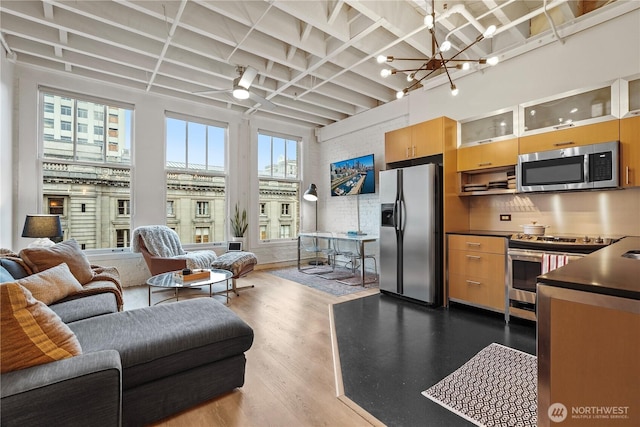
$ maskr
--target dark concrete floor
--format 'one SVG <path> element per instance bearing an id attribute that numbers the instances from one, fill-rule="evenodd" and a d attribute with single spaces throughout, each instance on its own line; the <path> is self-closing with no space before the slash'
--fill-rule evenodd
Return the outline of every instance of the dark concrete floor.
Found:
<path id="1" fill-rule="evenodd" d="M 461 305 L 453 305 L 448 308 L 430 308 L 383 294 L 376 294 L 371 296 L 334 305 L 333 311 L 342 372 L 345 395 L 388 426 L 468 426 L 472 424 L 423 396 L 421 393 L 457 369 L 485 347 L 494 342 L 532 354 L 536 353 L 536 332 L 534 322 L 513 320 L 507 325 L 501 315 Z"/>

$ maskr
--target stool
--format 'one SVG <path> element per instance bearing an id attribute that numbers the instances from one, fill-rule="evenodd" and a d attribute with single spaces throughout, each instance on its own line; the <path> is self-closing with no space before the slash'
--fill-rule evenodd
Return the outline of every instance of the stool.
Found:
<path id="1" fill-rule="evenodd" d="M 236 285 L 236 279 L 244 276 L 253 270 L 255 265 L 257 264 L 257 259 L 254 253 L 245 251 L 234 251 L 232 252 L 227 252 L 219 256 L 212 262 L 211 267 L 231 271 L 233 275 L 232 278 L 232 288 L 234 293 L 238 296 L 239 294 L 239 290 L 245 288 L 253 288 L 255 285 L 246 286 L 239 289 Z"/>

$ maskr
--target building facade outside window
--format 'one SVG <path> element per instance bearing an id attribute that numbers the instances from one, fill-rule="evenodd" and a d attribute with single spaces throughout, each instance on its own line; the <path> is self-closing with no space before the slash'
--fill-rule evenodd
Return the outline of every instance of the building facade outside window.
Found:
<path id="1" fill-rule="evenodd" d="M 97 249 L 129 246 L 130 211 L 129 206 L 131 197 L 130 178 L 133 110 L 131 106 L 113 101 L 101 100 L 44 88 L 39 94 L 42 108 L 39 113 L 42 126 L 40 130 L 41 145 L 40 158 L 43 179 L 42 196 L 44 213 L 60 214 L 65 238 L 75 238 L 83 249 Z M 118 138 L 109 138 L 102 132 L 98 138 L 94 129 L 104 126 L 102 119 L 106 113 L 118 118 L 116 123 L 112 124 L 120 130 Z M 93 143 L 87 144 L 87 134 L 94 134 Z M 107 154 L 106 145 L 116 146 L 115 150 Z M 119 201 L 126 201 L 126 205 L 121 205 Z"/>
<path id="2" fill-rule="evenodd" d="M 226 234 L 227 198 L 226 186 L 227 180 L 226 155 L 227 125 L 201 118 L 189 117 L 175 113 L 168 113 L 165 119 L 166 133 L 165 147 L 166 151 L 167 199 L 167 225 L 177 232 L 182 243 L 197 243 L 220 242 L 227 240 Z"/>
<path id="3" fill-rule="evenodd" d="M 128 200 L 124 200 L 120 199 L 122 200 L 118 200 L 118 215 L 122 216 L 125 215 L 127 216 L 130 215 L 130 201 Z"/>
<path id="4" fill-rule="evenodd" d="M 259 202 L 260 206 L 258 221 L 259 241 L 267 241 L 281 239 L 290 239 L 297 236 L 300 221 L 299 214 L 300 193 L 299 156 L 300 139 L 261 131 L 258 135 L 258 162 Z"/>

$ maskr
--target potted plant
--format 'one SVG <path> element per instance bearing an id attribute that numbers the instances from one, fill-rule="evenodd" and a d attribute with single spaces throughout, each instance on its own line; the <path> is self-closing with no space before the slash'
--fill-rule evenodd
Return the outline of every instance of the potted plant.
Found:
<path id="1" fill-rule="evenodd" d="M 247 214 L 244 208 L 241 214 L 239 210 L 238 204 L 236 204 L 233 216 L 231 218 L 231 225 L 233 237 L 240 239 L 242 239 L 248 227 Z"/>

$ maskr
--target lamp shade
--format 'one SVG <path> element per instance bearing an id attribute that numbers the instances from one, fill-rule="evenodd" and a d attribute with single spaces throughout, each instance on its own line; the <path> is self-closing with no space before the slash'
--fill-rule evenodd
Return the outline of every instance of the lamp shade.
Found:
<path id="1" fill-rule="evenodd" d="M 60 219 L 58 215 L 50 215 L 42 214 L 40 215 L 27 215 L 22 233 L 22 237 L 39 238 L 45 238 L 62 237 L 63 235 Z"/>
<path id="2" fill-rule="evenodd" d="M 312 183 L 306 191 L 303 196 L 304 199 L 310 201 L 317 201 L 318 197 L 317 193 L 317 189 L 316 185 Z"/>

